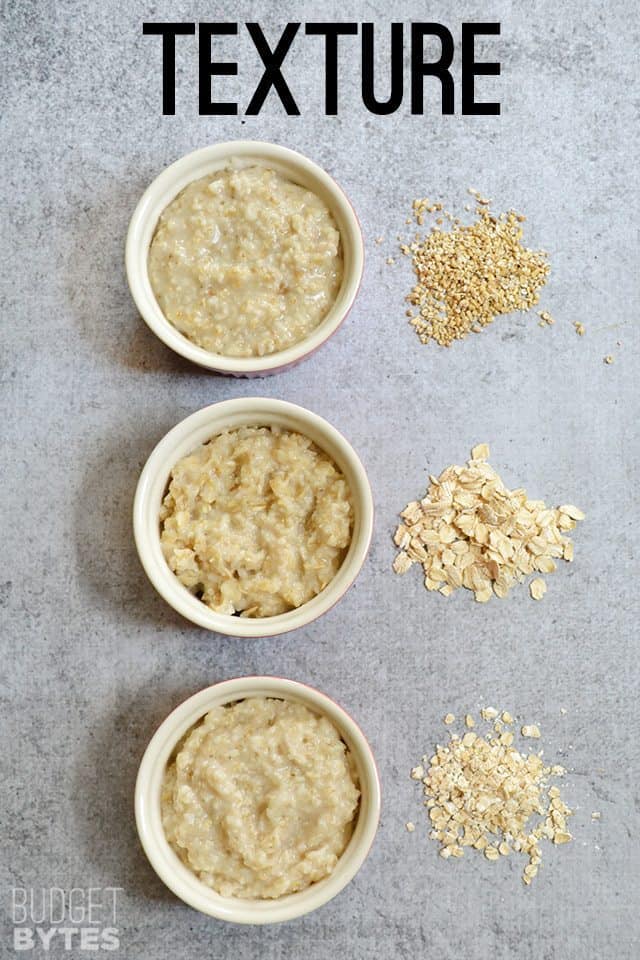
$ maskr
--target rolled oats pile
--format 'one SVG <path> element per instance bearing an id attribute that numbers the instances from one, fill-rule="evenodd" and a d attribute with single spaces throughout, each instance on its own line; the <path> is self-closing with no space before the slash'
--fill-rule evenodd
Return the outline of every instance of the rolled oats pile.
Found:
<path id="1" fill-rule="evenodd" d="M 542 857 L 540 843 L 546 839 L 559 846 L 573 839 L 567 828 L 567 820 L 573 813 L 561 799 L 558 787 L 549 785 L 550 778 L 563 776 L 566 770 L 560 765 L 545 766 L 540 754 L 519 752 L 514 745 L 513 717 L 490 707 L 481 711 L 482 719 L 492 726 L 484 737 L 470 728 L 477 724 L 469 714 L 465 719 L 466 732 L 462 734 L 451 733 L 449 743 L 444 746 L 438 745 L 433 757 L 424 756 L 421 763 L 411 771 L 411 777 L 423 784 L 426 807 L 431 824 L 429 836 L 440 843 L 440 855 L 443 859 L 464 857 L 465 847 L 480 851 L 488 860 L 495 861 L 514 852 L 524 854 L 528 859 L 521 878 L 528 886 L 537 874 Z M 536 725 L 522 727 L 522 736 L 539 738 L 540 732 Z"/>
<path id="2" fill-rule="evenodd" d="M 410 502 L 400 515 L 402 520 L 394 535 L 394 542 L 400 549 L 392 566 L 396 573 L 405 573 L 415 562 L 422 565 L 427 589 L 448 596 L 460 587 L 472 590 L 478 602 L 486 602 L 494 595 L 503 599 L 513 585 L 536 573 L 552 574 L 559 559 L 573 560 L 573 543 L 566 535 L 585 515 L 580 509 L 571 504 L 549 509 L 543 501 L 529 499 L 524 488 L 509 490 L 488 462 L 489 448 L 487 444 L 478 444 L 472 451 L 471 458 L 465 466 L 450 465 L 437 477 L 431 475 L 427 494 L 422 500 Z M 542 599 L 546 591 L 546 583 L 540 576 L 530 582 L 530 594 L 535 599 Z"/>
<path id="3" fill-rule="evenodd" d="M 538 303 L 540 290 L 545 284 L 550 271 L 546 251 L 533 251 L 522 244 L 524 216 L 511 211 L 495 216 L 490 209 L 490 202 L 471 189 L 476 201 L 476 219 L 470 224 L 465 224 L 444 209 L 442 204 L 419 198 L 413 202 L 413 214 L 418 225 L 423 226 L 426 215 L 435 215 L 435 222 L 426 236 L 416 235 L 413 242 L 401 244 L 401 252 L 412 259 L 417 282 L 406 300 L 419 310 L 416 315 L 409 309 L 410 322 L 423 343 L 433 340 L 444 347 L 472 332 L 478 332 L 501 314 L 528 310 Z"/>

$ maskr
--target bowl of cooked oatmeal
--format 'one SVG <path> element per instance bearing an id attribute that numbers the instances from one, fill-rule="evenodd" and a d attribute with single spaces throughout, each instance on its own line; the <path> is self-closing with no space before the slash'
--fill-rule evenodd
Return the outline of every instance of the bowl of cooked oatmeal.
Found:
<path id="1" fill-rule="evenodd" d="M 305 684 L 277 677 L 243 677 L 218 683 L 192 696 L 173 711 L 155 733 L 146 750 L 139 769 L 135 793 L 136 822 L 143 848 L 157 874 L 178 897 L 199 911 L 227 921 L 256 924 L 281 922 L 308 913 L 330 900 L 351 881 L 364 862 L 374 840 L 380 813 L 380 784 L 373 754 L 360 728 L 348 714 L 330 698 Z"/>
<path id="2" fill-rule="evenodd" d="M 363 465 L 347 440 L 324 419 L 297 405 L 267 398 L 243 398 L 218 403 L 192 414 L 171 430 L 154 449 L 140 476 L 134 503 L 134 536 L 141 562 L 154 587 L 173 608 L 199 626 L 226 635 L 244 637 L 274 636 L 308 624 L 331 608 L 353 583 L 363 564 L 371 542 L 373 515 L 372 493 Z"/>
<path id="3" fill-rule="evenodd" d="M 182 356 L 214 371 L 239 376 L 267 375 L 288 368 L 313 352 L 335 332 L 350 309 L 360 284 L 364 260 L 362 236 L 356 214 L 341 188 L 322 168 L 293 150 L 258 141 L 236 141 L 203 148 L 185 156 L 164 170 L 144 193 L 132 217 L 126 243 L 126 269 L 132 295 L 143 319 L 162 341 Z"/>

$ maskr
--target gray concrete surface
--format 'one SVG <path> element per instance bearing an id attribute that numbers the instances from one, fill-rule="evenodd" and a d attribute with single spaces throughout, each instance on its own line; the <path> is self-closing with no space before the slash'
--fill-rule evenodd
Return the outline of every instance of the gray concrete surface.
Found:
<path id="1" fill-rule="evenodd" d="M 10 887 L 119 887 L 120 954 L 128 960 L 371 957 L 432 957 L 441 960 L 632 960 L 640 951 L 637 888 L 639 858 L 637 617 L 638 468 L 637 27 L 633 3 L 433 3 L 401 2 L 392 9 L 395 20 L 432 19 L 458 29 L 463 20 L 501 20 L 502 79 L 486 83 L 504 103 L 501 117 L 411 117 L 405 107 L 388 119 L 370 116 L 358 101 L 358 55 L 343 59 L 339 118 L 321 116 L 320 42 L 302 37 L 285 65 L 303 115 L 289 119 L 273 97 L 258 118 L 197 116 L 195 42 L 179 43 L 177 115 L 161 117 L 159 41 L 141 37 L 143 19 L 258 20 L 273 37 L 286 19 L 343 19 L 344 7 L 336 2 L 291 4 L 285 16 L 269 3 L 122 4 L 15 1 L 3 5 L 3 336 L 3 604 L 2 955 L 13 956 Z M 368 732 L 381 768 L 385 809 L 373 853 L 357 878 L 331 905 L 301 920 L 269 930 L 225 926 L 178 903 L 153 874 L 136 841 L 131 798 L 137 765 L 154 727 L 183 697 L 220 678 L 251 672 L 282 674 L 313 683 L 343 703 Z M 155 443 L 179 419 L 209 402 L 258 393 L 296 401 L 327 417 L 350 437 L 369 470 L 378 509 L 373 549 L 356 587 L 322 622 L 282 639 L 245 642 L 209 635 L 183 621 L 152 591 L 134 554 L 129 514 L 138 471 Z M 129 216 L 143 188 L 169 162 L 199 145 L 236 137 L 264 138 L 300 149 L 334 173 L 355 203 L 367 241 L 366 275 L 355 309 L 339 334 L 309 362 L 282 376 L 254 382 L 213 377 L 170 354 L 139 321 L 123 272 L 123 242 Z M 541 725 L 546 755 L 569 765 L 565 796 L 576 809 L 571 846 L 545 851 L 543 869 L 531 889 L 523 889 L 515 856 L 496 865 L 477 857 L 444 864 L 430 840 L 408 769 L 442 735 L 441 716 L 492 702 Z M 463 594 L 448 600 L 425 593 L 418 573 L 395 579 L 390 570 L 395 514 L 424 487 L 427 472 L 461 460 L 478 441 L 487 441 L 506 480 L 554 503 L 576 501 L 589 515 L 575 535 L 576 561 L 550 578 L 545 602 L 535 604 L 524 589 L 482 607 Z M 510 316 L 448 351 L 420 345 L 405 321 L 403 299 L 412 279 L 407 261 L 387 267 L 414 196 L 426 195 L 463 206 L 469 184 L 528 215 L 527 239 L 550 250 L 553 272 L 542 303 L 558 320 L 553 328 L 540 330 L 535 317 Z M 261 70 L 243 33 L 233 44 L 242 77 L 221 81 L 245 102 Z M 386 27 L 392 14 L 382 3 L 355 3 L 347 16 Z M 573 320 L 585 322 L 586 337 L 576 337 Z M 419 824 L 413 836 L 403 830 L 408 818 Z"/>

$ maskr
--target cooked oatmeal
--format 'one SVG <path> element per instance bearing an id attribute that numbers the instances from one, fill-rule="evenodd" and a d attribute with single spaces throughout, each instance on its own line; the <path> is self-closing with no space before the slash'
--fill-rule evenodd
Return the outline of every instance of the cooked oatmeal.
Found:
<path id="1" fill-rule="evenodd" d="M 304 435 L 275 427 L 248 426 L 220 434 L 175 464 L 161 510 L 161 543 L 166 562 L 182 583 L 216 612 L 251 617 L 271 617 L 301 606 L 322 591 L 338 572 L 350 543 L 353 520 L 351 497 L 347 482 L 333 461 Z"/>
<path id="2" fill-rule="evenodd" d="M 224 896 L 271 899 L 301 890 L 330 874 L 351 838 L 359 800 L 358 782 L 351 756 L 333 723 L 295 702 L 257 697 L 212 709 L 182 740 L 165 773 L 162 794 L 162 819 L 166 838 L 183 862 L 208 886 Z"/>
<path id="3" fill-rule="evenodd" d="M 159 219 L 149 250 L 148 269 L 152 288 L 163 314 L 188 339 L 210 352 L 235 357 L 261 356 L 280 351 L 301 341 L 320 324 L 335 301 L 342 279 L 343 265 L 340 235 L 330 209 L 313 193 L 261 165 L 236 169 L 226 168 L 189 184 L 166 208 Z"/>

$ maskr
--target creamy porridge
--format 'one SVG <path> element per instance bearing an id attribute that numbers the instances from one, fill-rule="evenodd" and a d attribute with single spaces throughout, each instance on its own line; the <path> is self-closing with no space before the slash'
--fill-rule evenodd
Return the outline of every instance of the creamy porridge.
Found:
<path id="1" fill-rule="evenodd" d="M 314 193 L 259 165 L 240 169 L 224 169 L 191 183 L 169 204 L 160 217 L 149 251 L 148 268 L 152 290 L 166 318 L 187 338 L 210 352 L 237 357 L 261 356 L 280 351 L 301 341 L 321 323 L 335 300 L 342 280 L 343 266 L 340 235 L 330 210 Z"/>
<path id="2" fill-rule="evenodd" d="M 249 426 L 222 433 L 181 460 L 173 467 L 168 490 L 161 509 L 161 545 L 166 562 L 182 583 L 216 612 L 253 617 L 269 617 L 297 608 L 317 595 L 334 577 L 342 563 L 351 539 L 353 512 L 347 481 L 331 459 L 302 434 L 274 427 Z"/>
<path id="3" fill-rule="evenodd" d="M 271 899 L 303 889 L 331 873 L 351 837 L 359 800 L 358 782 L 351 756 L 333 723 L 302 705 L 288 701 L 257 697 L 213 709 L 184 737 L 166 770 L 162 793 L 162 821 L 167 840 L 186 865 L 208 886 L 224 896 Z"/>

